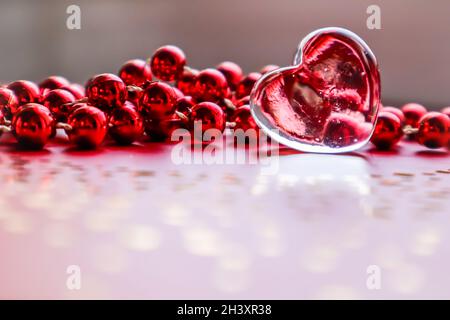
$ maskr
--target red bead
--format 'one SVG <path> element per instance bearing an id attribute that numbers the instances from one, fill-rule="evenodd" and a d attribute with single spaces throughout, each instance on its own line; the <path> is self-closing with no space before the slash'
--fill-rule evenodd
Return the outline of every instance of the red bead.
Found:
<path id="1" fill-rule="evenodd" d="M 370 141 L 379 149 L 389 149 L 399 142 L 403 135 L 402 127 L 402 123 L 398 116 L 391 112 L 382 110 L 378 115 L 378 119 L 372 136 Z"/>
<path id="2" fill-rule="evenodd" d="M 204 101 L 217 102 L 222 99 L 227 97 L 229 93 L 228 83 L 224 75 L 218 70 L 209 68 L 210 69 L 205 69 L 199 72 L 196 80 L 194 97 L 199 101 Z"/>
<path id="3" fill-rule="evenodd" d="M 184 70 L 182 74 L 177 81 L 176 85 L 178 89 L 184 93 L 186 95 L 193 96 L 195 91 L 195 86 L 196 78 L 198 75 L 199 71 L 195 69 L 188 68 L 184 68 Z"/>
<path id="4" fill-rule="evenodd" d="M 68 124 L 71 126 L 71 130 L 66 131 L 71 142 L 82 148 L 97 148 L 103 141 L 107 132 L 107 119 L 104 112 L 97 108 L 89 105 L 85 105 L 80 107 L 71 113 L 68 120 Z"/>
<path id="5" fill-rule="evenodd" d="M 114 109 L 111 113 L 109 121 L 110 126 L 109 131 L 110 136 L 119 144 L 130 144 L 137 140 L 142 136 L 143 132 L 143 120 L 141 116 L 132 103 L 126 102 L 124 106 Z"/>
<path id="6" fill-rule="evenodd" d="M 418 133 L 416 134 L 416 138 L 417 142 L 429 148 L 434 149 L 444 147 L 448 145 L 450 137 L 450 118 L 443 113 L 435 112 L 429 112 L 422 117 L 419 121 L 418 128 Z"/>
<path id="7" fill-rule="evenodd" d="M 138 59 L 128 60 L 120 69 L 118 75 L 123 81 L 127 85 L 141 86 L 147 81 L 152 81 L 152 76 L 150 67 L 144 60 Z"/>
<path id="8" fill-rule="evenodd" d="M 73 95 L 76 100 L 79 100 L 85 97 L 85 89 L 81 85 L 74 83 L 71 84 L 63 86 L 60 88 L 69 92 Z"/>
<path id="9" fill-rule="evenodd" d="M 323 136 L 324 134 L 324 143 L 327 147 L 334 148 L 339 148 L 354 145 L 355 143 L 362 142 L 359 138 L 367 136 L 365 127 L 362 125 L 365 123 L 360 123 L 352 117 L 344 114 L 332 114 L 328 119 L 325 126 Z"/>
<path id="10" fill-rule="evenodd" d="M 448 107 L 446 107 L 441 110 L 441 112 L 445 114 L 449 117 L 450 117 L 450 106 Z"/>
<path id="11" fill-rule="evenodd" d="M 127 89 L 127 100 L 131 102 L 132 104 L 138 108 L 139 108 L 139 102 L 143 92 L 143 89 L 139 87 L 135 86 L 128 86 Z"/>
<path id="12" fill-rule="evenodd" d="M 280 68 L 278 65 L 269 64 L 269 65 L 264 66 L 260 71 L 261 75 L 263 75 L 269 72 L 276 70 Z"/>
<path id="13" fill-rule="evenodd" d="M 17 110 L 19 106 L 18 101 L 13 91 L 5 87 L 1 87 L 3 88 L 0 88 L 0 109 L 5 117 L 9 119 L 12 117 L 12 116 Z"/>
<path id="14" fill-rule="evenodd" d="M 241 129 L 245 131 L 252 129 L 258 131 L 259 131 L 259 128 L 252 116 L 251 113 L 249 105 L 243 105 L 235 110 L 231 120 L 235 123 L 235 125 L 234 129 Z"/>
<path id="15" fill-rule="evenodd" d="M 401 109 L 404 115 L 405 119 L 404 124 L 410 126 L 414 128 L 417 128 L 420 118 L 427 113 L 427 109 L 423 106 L 419 104 L 415 103 L 409 103 L 404 105 Z"/>
<path id="16" fill-rule="evenodd" d="M 56 121 L 61 122 L 66 122 L 69 114 L 73 109 L 73 105 L 67 105 L 75 101 L 75 97 L 68 91 L 61 89 L 50 90 L 44 97 L 43 100 L 43 105 L 49 109 L 55 117 Z"/>
<path id="17" fill-rule="evenodd" d="M 175 106 L 175 110 L 181 113 L 187 117 L 188 118 L 190 117 L 192 108 L 194 107 L 195 103 L 194 99 L 193 98 L 189 96 L 184 96 L 186 97 L 179 98 L 176 102 Z"/>
<path id="18" fill-rule="evenodd" d="M 145 131 L 147 135 L 151 140 L 156 141 L 162 141 L 170 139 L 170 138 L 175 130 L 183 128 L 183 129 L 187 129 L 187 123 L 180 118 L 168 117 L 168 118 L 149 121 L 146 122 L 145 127 Z"/>
<path id="19" fill-rule="evenodd" d="M 41 96 L 43 96 L 48 92 L 52 90 L 62 88 L 60 87 L 66 86 L 70 84 L 68 80 L 66 78 L 59 76 L 50 76 L 39 83 L 39 85 Z"/>
<path id="20" fill-rule="evenodd" d="M 210 102 L 203 102 L 196 105 L 192 108 L 191 116 L 191 120 L 194 125 L 194 129 L 197 127 L 196 123 L 197 121 L 201 125 L 201 129 L 202 137 L 206 130 L 212 129 L 216 129 L 222 132 L 225 130 L 226 123 L 225 114 L 220 106 L 214 103 Z M 196 140 L 202 140 L 201 137 L 197 136 L 197 132 L 194 132 Z"/>
<path id="21" fill-rule="evenodd" d="M 171 81 L 176 80 L 180 77 L 183 72 L 184 67 L 186 63 L 186 58 L 184 52 L 180 48 L 170 45 L 169 45 L 158 48 L 151 58 L 150 61 L 152 73 L 158 78 L 164 81 Z"/>
<path id="22" fill-rule="evenodd" d="M 243 76 L 242 68 L 234 62 L 226 61 L 221 63 L 215 68 L 219 71 L 224 75 L 226 79 L 231 90 L 235 90 L 237 86 L 241 80 Z"/>
<path id="23" fill-rule="evenodd" d="M 19 80 L 21 81 L 16 81 L 9 84 L 7 88 L 13 91 L 18 101 L 19 106 L 29 103 L 34 103 L 39 102 L 40 98 L 40 91 L 38 86 L 34 83 L 30 81 L 24 80 Z"/>
<path id="24" fill-rule="evenodd" d="M 236 99 L 240 99 L 246 96 L 250 95 L 251 92 L 255 84 L 259 79 L 261 77 L 261 73 L 253 72 L 244 77 L 239 84 L 236 90 Z"/>
<path id="25" fill-rule="evenodd" d="M 145 118 L 157 119 L 161 119 L 172 115 L 175 110 L 175 104 L 178 98 L 176 93 L 171 86 L 165 83 L 161 82 L 152 82 L 145 86 L 144 91 L 139 102 L 139 110 Z"/>
<path id="26" fill-rule="evenodd" d="M 398 108 L 393 107 L 389 106 L 386 106 L 382 108 L 381 111 L 385 112 L 389 112 L 396 115 L 400 120 L 401 123 L 403 124 L 405 120 L 405 117 L 402 111 Z"/>
<path id="27" fill-rule="evenodd" d="M 106 111 L 110 110 L 115 107 L 119 107 L 122 106 L 126 99 L 127 93 L 126 87 L 124 83 L 117 75 L 106 73 L 95 76 L 89 80 L 86 89 L 86 95 L 89 99 L 89 103 L 96 107 Z"/>
<path id="28" fill-rule="evenodd" d="M 49 110 L 45 107 L 39 104 L 33 103 L 23 105 L 14 115 L 12 122 L 12 131 L 18 142 L 24 147 L 32 149 L 41 149 L 47 142 L 53 134 L 55 130 L 55 121 Z"/>

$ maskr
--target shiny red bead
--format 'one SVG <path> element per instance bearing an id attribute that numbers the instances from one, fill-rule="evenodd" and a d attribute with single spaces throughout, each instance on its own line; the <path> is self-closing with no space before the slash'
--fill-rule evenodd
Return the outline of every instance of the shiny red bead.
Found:
<path id="1" fill-rule="evenodd" d="M 176 101 L 175 106 L 175 110 L 181 113 L 187 117 L 188 118 L 190 117 L 192 108 L 193 108 L 196 103 L 195 103 L 194 99 L 190 96 L 186 96 L 181 98 L 180 98 Z"/>
<path id="2" fill-rule="evenodd" d="M 263 75 L 269 72 L 271 72 L 280 68 L 278 65 L 269 64 L 269 65 L 264 66 L 260 71 L 261 75 Z"/>
<path id="3" fill-rule="evenodd" d="M 146 81 L 152 81 L 152 76 L 150 66 L 144 60 L 138 59 L 134 59 L 126 62 L 120 69 L 118 73 L 120 77 L 126 85 L 142 86 Z"/>
<path id="4" fill-rule="evenodd" d="M 382 108 L 381 111 L 385 112 L 389 112 L 396 115 L 400 120 L 401 123 L 403 124 L 405 121 L 405 117 L 402 111 L 398 108 L 393 107 L 389 106 L 386 106 Z"/>
<path id="5" fill-rule="evenodd" d="M 107 119 L 105 113 L 98 108 L 88 105 L 84 105 L 71 113 L 68 119 L 68 123 L 71 127 L 71 130 L 66 131 L 71 142 L 81 148 L 97 148 L 103 141 L 107 132 Z"/>
<path id="6" fill-rule="evenodd" d="M 168 117 L 168 118 L 149 121 L 146 122 L 145 127 L 145 131 L 147 135 L 151 140 L 156 141 L 164 141 L 170 139 L 174 131 L 178 129 L 188 129 L 187 122 L 179 118 L 173 117 Z"/>
<path id="7" fill-rule="evenodd" d="M 361 123 L 354 119 L 353 117 L 342 114 L 337 114 L 335 115 L 331 115 L 328 119 L 325 126 L 323 136 L 324 134 L 324 143 L 327 147 L 334 148 L 339 148 L 352 145 L 359 142 L 364 142 L 360 141 L 361 137 L 368 137 L 367 130 L 364 126 L 364 123 Z"/>
<path id="8" fill-rule="evenodd" d="M 6 87 L 13 91 L 18 101 L 19 106 L 29 103 L 35 103 L 39 102 L 41 97 L 39 87 L 33 82 L 25 80 L 19 80 L 11 83 Z"/>
<path id="9" fill-rule="evenodd" d="M 227 61 L 225 61 L 217 65 L 216 69 L 222 73 L 225 77 L 231 90 L 233 90 L 234 91 L 241 80 L 243 76 L 243 72 L 240 66 L 233 62 Z"/>
<path id="10" fill-rule="evenodd" d="M 119 144 L 125 145 L 130 144 L 138 140 L 142 136 L 144 127 L 143 126 L 143 120 L 141 116 L 134 105 L 127 101 L 122 107 L 116 108 L 112 111 L 110 116 L 109 123 L 109 133 L 112 138 Z"/>
<path id="11" fill-rule="evenodd" d="M 405 119 L 404 124 L 416 128 L 418 127 L 418 123 L 421 117 L 427 113 L 427 109 L 423 106 L 419 104 L 415 103 L 409 103 L 404 105 L 401 109 L 404 115 Z"/>
<path id="12" fill-rule="evenodd" d="M 127 100 L 131 102 L 132 104 L 138 108 L 139 108 L 139 102 L 143 92 L 143 89 L 139 87 L 135 86 L 128 86 L 127 89 Z"/>
<path id="13" fill-rule="evenodd" d="M 210 68 L 200 71 L 196 80 L 194 97 L 199 101 L 217 102 L 224 98 L 228 97 L 229 93 L 229 89 L 227 80 L 223 74 L 219 71 L 215 69 Z"/>
<path id="14" fill-rule="evenodd" d="M 176 85 L 178 89 L 186 95 L 191 96 L 193 96 L 195 92 L 195 88 L 196 78 L 198 76 L 199 72 L 198 70 L 189 68 L 184 68 L 184 70 L 180 77 L 178 79 Z"/>
<path id="15" fill-rule="evenodd" d="M 251 114 L 250 107 L 249 105 L 244 105 L 236 109 L 231 119 L 235 124 L 235 125 L 234 129 L 241 129 L 245 131 L 252 129 L 252 130 L 259 131 L 259 128 Z"/>
<path id="16" fill-rule="evenodd" d="M 370 141 L 379 149 L 385 149 L 383 150 L 391 149 L 394 145 L 398 143 L 403 136 L 402 123 L 398 116 L 391 112 L 382 110 L 378 115 L 378 119 L 372 136 Z"/>
<path id="17" fill-rule="evenodd" d="M 18 142 L 23 146 L 30 149 L 41 149 L 48 141 L 55 131 L 55 120 L 48 108 L 36 103 L 24 104 L 14 115 L 12 122 L 12 131 Z"/>
<path id="18" fill-rule="evenodd" d="M 63 86 L 60 88 L 69 92 L 73 95 L 76 100 L 79 100 L 85 97 L 85 89 L 81 85 L 74 83 L 71 84 Z"/>
<path id="19" fill-rule="evenodd" d="M 419 121 L 418 127 L 418 131 L 416 137 L 417 142 L 429 148 L 434 149 L 444 147 L 448 145 L 450 137 L 450 118 L 446 115 L 442 113 L 438 112 L 429 112 L 422 117 Z"/>
<path id="20" fill-rule="evenodd" d="M 446 116 L 450 117 L 450 106 L 448 107 L 446 107 L 441 110 L 442 113 L 448 115 Z"/>
<path id="21" fill-rule="evenodd" d="M 58 122 L 66 122 L 69 114 L 73 110 L 73 106 L 71 103 L 75 102 L 75 97 L 68 91 L 61 89 L 50 90 L 43 98 L 42 104 L 50 110 Z"/>
<path id="22" fill-rule="evenodd" d="M 244 77 L 238 85 L 236 91 L 236 99 L 240 99 L 246 96 L 250 95 L 251 92 L 256 82 L 260 79 L 261 75 L 260 73 L 254 72 L 253 72 Z"/>
<path id="23" fill-rule="evenodd" d="M 225 114 L 221 107 L 214 103 L 210 102 L 203 102 L 196 105 L 192 108 L 191 116 L 191 120 L 194 125 L 194 128 L 196 128 L 196 121 L 201 125 L 201 134 L 210 129 L 216 129 L 222 132 L 225 130 L 226 124 Z M 199 137 L 196 137 L 197 140 Z"/>
<path id="24" fill-rule="evenodd" d="M 19 106 L 18 101 L 13 91 L 5 87 L 1 87 L 3 88 L 0 88 L 0 110 L 7 119 L 10 119 L 12 116 L 17 110 Z"/>
<path id="25" fill-rule="evenodd" d="M 42 96 L 43 96 L 48 92 L 52 90 L 58 89 L 62 87 L 70 85 L 69 81 L 65 78 L 60 76 L 50 76 L 39 83 L 39 87 L 41 95 Z"/>
<path id="26" fill-rule="evenodd" d="M 96 107 L 106 111 L 108 111 L 115 107 L 119 107 L 123 105 L 126 99 L 127 94 L 127 90 L 124 82 L 117 75 L 106 73 L 95 76 L 89 80 L 86 89 L 86 95 L 89 99 L 89 103 Z"/>
<path id="27" fill-rule="evenodd" d="M 175 104 L 178 98 L 176 93 L 171 86 L 165 83 L 161 82 L 152 82 L 145 86 L 145 87 L 139 102 L 139 110 L 143 116 L 147 119 L 161 119 L 170 116 L 172 116 L 175 110 Z"/>
<path id="28" fill-rule="evenodd" d="M 151 69 L 153 74 L 158 78 L 164 81 L 172 81 L 176 80 L 180 77 L 183 72 L 184 67 L 186 63 L 186 58 L 184 52 L 180 48 L 170 45 L 169 45 L 158 48 L 153 55 L 150 60 Z"/>

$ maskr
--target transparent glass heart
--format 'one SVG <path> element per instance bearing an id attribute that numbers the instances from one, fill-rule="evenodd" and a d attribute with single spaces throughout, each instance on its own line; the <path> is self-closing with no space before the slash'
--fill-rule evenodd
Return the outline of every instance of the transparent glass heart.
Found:
<path id="1" fill-rule="evenodd" d="M 349 152 L 358 149 L 369 141 L 375 125 L 380 99 L 380 79 L 376 58 L 367 45 L 355 34 L 343 28 L 325 28 L 313 32 L 303 39 L 296 53 L 293 66 L 279 69 L 264 75 L 256 84 L 252 92 L 250 101 L 253 117 L 266 134 L 282 144 L 301 151 L 327 153 Z"/>

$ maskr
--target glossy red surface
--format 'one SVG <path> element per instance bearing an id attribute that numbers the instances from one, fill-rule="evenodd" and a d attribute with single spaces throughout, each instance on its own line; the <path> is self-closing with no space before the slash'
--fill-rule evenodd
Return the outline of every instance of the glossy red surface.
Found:
<path id="1" fill-rule="evenodd" d="M 170 45 L 159 47 L 153 55 L 150 60 L 151 69 L 153 74 L 158 78 L 165 81 L 172 81 L 176 80 L 180 77 L 183 72 L 184 67 L 186 63 L 186 58 L 184 52 L 180 48 Z"/>
<path id="2" fill-rule="evenodd" d="M 69 81 L 65 78 L 61 76 L 50 76 L 39 83 L 39 87 L 41 95 L 41 96 L 45 96 L 48 92 L 52 90 L 61 88 L 65 86 L 69 86 L 70 85 Z"/>
<path id="3" fill-rule="evenodd" d="M 128 86 L 127 89 L 127 101 L 131 102 L 132 104 L 138 108 L 139 108 L 140 103 L 140 99 L 142 95 L 143 91 L 143 89 L 139 87 L 133 86 Z"/>
<path id="4" fill-rule="evenodd" d="M 229 93 L 229 89 L 227 80 L 223 74 L 219 71 L 215 69 L 210 68 L 200 71 L 196 78 L 194 98 L 199 101 L 204 101 L 217 102 L 222 99 L 228 97 Z"/>
<path id="5" fill-rule="evenodd" d="M 3 115 L 9 118 L 16 112 L 19 105 L 18 106 L 18 101 L 13 91 L 7 88 L 1 86 L 0 91 L 0 110 L 2 111 Z"/>
<path id="6" fill-rule="evenodd" d="M 85 89 L 81 85 L 73 83 L 73 84 L 66 85 L 59 88 L 70 92 L 75 98 L 77 100 L 81 99 L 85 97 Z"/>
<path id="7" fill-rule="evenodd" d="M 398 108 L 389 106 L 386 106 L 382 108 L 381 111 L 385 112 L 389 112 L 395 114 L 399 119 L 402 124 L 405 122 L 405 117 L 402 111 Z"/>
<path id="8" fill-rule="evenodd" d="M 124 106 L 114 109 L 111 113 L 109 120 L 109 129 L 108 131 L 110 135 L 117 143 L 122 144 L 130 144 L 139 139 L 140 139 L 143 133 L 143 120 L 141 116 L 138 112 L 135 106 L 131 104 L 126 102 Z"/>
<path id="9" fill-rule="evenodd" d="M 42 149 L 48 141 L 55 131 L 55 120 L 48 108 L 36 103 L 31 103 L 22 106 L 14 115 L 12 121 L 12 131 L 20 145 L 28 149 Z"/>
<path id="10" fill-rule="evenodd" d="M 415 103 L 409 103 L 404 105 L 401 109 L 404 115 L 405 119 L 404 124 L 412 126 L 413 128 L 417 128 L 418 127 L 418 123 L 421 117 L 425 115 L 427 113 L 427 109 L 423 106 L 419 104 Z"/>
<path id="11" fill-rule="evenodd" d="M 256 82 L 261 78 L 261 74 L 256 72 L 252 72 L 244 77 L 238 85 L 236 91 L 236 99 L 240 99 L 246 96 L 249 96 Z"/>
<path id="12" fill-rule="evenodd" d="M 127 95 L 127 90 L 125 85 L 123 81 L 117 75 L 106 73 L 95 76 L 89 80 L 86 86 L 86 96 L 88 97 L 90 104 L 91 104 L 105 111 L 108 111 L 115 107 L 119 107 L 122 106 L 126 99 Z"/>
<path id="13" fill-rule="evenodd" d="M 429 148 L 433 149 L 445 147 L 450 146 L 449 142 L 450 136 L 450 118 L 446 115 L 442 113 L 436 112 L 430 112 L 421 117 L 418 123 L 418 131 L 416 137 L 417 142 Z"/>
<path id="14" fill-rule="evenodd" d="M 39 102 L 41 97 L 39 87 L 33 82 L 25 80 L 20 80 L 11 83 L 6 87 L 13 91 L 18 101 L 19 106 L 29 103 L 34 103 Z"/>
<path id="15" fill-rule="evenodd" d="M 238 64 L 229 61 L 225 61 L 216 66 L 216 69 L 222 73 L 226 77 L 228 84 L 229 88 L 233 91 L 234 91 L 241 80 L 243 76 L 243 72 L 241 68 Z"/>
<path id="16" fill-rule="evenodd" d="M 174 144 L 141 142 L 123 148 L 107 142 L 101 150 L 76 151 L 61 131 L 57 138 L 40 151 L 19 151 L 9 133 L 0 137 L 0 177 L 2 209 L 0 213 L 0 298 L 5 299 L 351 299 L 447 299 L 450 293 L 448 253 L 450 249 L 449 224 L 449 154 L 441 150 L 430 151 L 416 143 L 401 141 L 394 151 L 378 151 L 369 145 L 358 153 L 327 155 L 301 153 L 280 147 L 278 157 L 261 157 L 274 160 L 274 170 L 269 174 L 267 162 L 236 164 L 178 164 L 173 161 Z M 368 267 L 375 265 L 381 269 L 382 286 L 380 290 L 369 290 L 366 285 Z M 247 149 L 219 144 L 215 150 L 221 157 L 231 151 L 237 158 L 258 150 L 251 146 Z M 69 266 L 79 266 L 81 274 L 80 290 L 67 288 Z M 201 151 L 190 153 L 191 157 L 209 154 Z M 190 145 L 180 149 L 188 154 Z"/>
<path id="17" fill-rule="evenodd" d="M 210 129 L 216 129 L 222 132 L 225 130 L 226 121 L 225 114 L 221 108 L 221 107 L 214 103 L 210 102 L 203 102 L 196 105 L 192 108 L 191 116 L 191 120 L 194 124 L 194 126 L 197 121 L 201 126 L 201 134 Z M 201 140 L 198 136 L 197 139 Z"/>
<path id="18" fill-rule="evenodd" d="M 126 85 L 130 85 L 141 86 L 146 82 L 152 80 L 152 76 L 150 66 L 144 60 L 138 59 L 134 59 L 126 62 L 120 69 L 118 73 L 120 77 Z"/>
<path id="19" fill-rule="evenodd" d="M 343 29 L 329 28 L 317 31 L 307 36 L 300 45 L 295 58 L 294 66 L 283 68 L 265 75 L 254 89 L 252 105 L 256 121 L 275 139 L 298 150 L 317 152 L 334 152 L 355 150 L 367 142 L 374 127 L 380 99 L 380 80 L 376 58 L 362 40 L 355 35 Z"/>
<path id="20" fill-rule="evenodd" d="M 96 148 L 104 141 L 107 131 L 107 119 L 104 112 L 95 107 L 87 105 L 78 108 L 69 115 L 68 124 L 72 127 L 67 132 L 70 142 L 77 147 L 84 149 Z"/>
<path id="21" fill-rule="evenodd" d="M 232 121 L 236 123 L 234 129 L 241 129 L 245 131 L 251 129 L 258 131 L 259 131 L 259 128 L 252 117 L 249 105 L 244 105 L 236 109 L 232 117 Z"/>
<path id="22" fill-rule="evenodd" d="M 67 119 L 70 113 L 73 109 L 73 105 L 67 105 L 70 103 L 74 102 L 75 98 L 69 91 L 62 89 L 57 89 L 46 92 L 48 93 L 43 97 L 42 104 L 49 109 L 52 113 L 57 122 L 67 122 Z"/>
<path id="23" fill-rule="evenodd" d="M 176 111 L 180 112 L 188 118 L 190 117 L 192 109 L 196 103 L 195 103 L 194 99 L 190 96 L 184 96 L 186 97 L 179 98 L 176 102 L 175 107 Z"/>
<path id="24" fill-rule="evenodd" d="M 198 70 L 190 68 L 185 68 L 182 74 L 179 78 L 176 83 L 177 88 L 182 91 L 185 95 L 189 96 L 193 96 L 195 93 L 195 86 L 196 78 L 199 72 Z"/>
<path id="25" fill-rule="evenodd" d="M 402 122 L 396 114 L 392 112 L 386 111 L 383 109 L 378 115 L 378 119 L 372 136 L 370 141 L 379 149 L 387 150 L 391 148 L 398 143 L 403 136 L 402 126 Z"/>
<path id="26" fill-rule="evenodd" d="M 165 83 L 161 82 L 152 82 L 145 86 L 139 102 L 139 110 L 144 117 L 148 119 L 159 119 L 167 117 L 172 115 L 175 110 L 175 104 L 178 98 L 176 93 L 171 86 Z"/>

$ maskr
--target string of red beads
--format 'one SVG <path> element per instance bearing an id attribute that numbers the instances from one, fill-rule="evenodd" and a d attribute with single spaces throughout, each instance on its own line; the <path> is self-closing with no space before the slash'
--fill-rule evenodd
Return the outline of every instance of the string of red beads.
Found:
<path id="1" fill-rule="evenodd" d="M 371 141 L 378 149 L 386 150 L 391 149 L 405 136 L 430 149 L 434 149 L 450 147 L 450 107 L 443 108 L 440 112 L 428 112 L 424 106 L 416 103 L 409 103 L 404 105 L 401 109 L 389 106 L 381 107 L 378 118 Z"/>
<path id="2" fill-rule="evenodd" d="M 177 128 L 193 129 L 195 122 L 202 121 L 201 133 L 213 128 L 221 132 L 225 130 L 227 121 L 233 123 L 234 128 L 245 130 L 252 129 L 259 130 L 250 112 L 249 97 L 254 85 L 263 74 L 278 69 L 276 65 L 265 65 L 260 71 L 244 75 L 240 66 L 233 62 L 225 61 L 215 67 L 198 71 L 186 65 L 186 56 L 180 48 L 168 45 L 157 49 L 148 61 L 137 59 L 129 60 L 123 64 L 116 75 L 109 73 L 97 75 L 88 80 L 84 87 L 57 76 L 48 77 L 37 85 L 30 81 L 20 80 L 0 87 L 0 126 L 9 127 L 21 146 L 34 149 L 42 148 L 56 133 L 56 128 L 62 128 L 66 131 L 70 141 L 81 148 L 94 148 L 99 146 L 108 134 L 119 144 L 131 144 L 145 135 L 154 140 L 166 140 Z M 408 103 L 400 109 L 392 107 L 382 107 L 371 141 L 379 149 L 392 149 L 405 135 L 428 148 L 448 147 L 450 143 L 450 106 L 439 112 L 427 112 L 426 108 L 416 103 Z M 329 128 L 340 134 L 349 127 Z"/>

